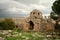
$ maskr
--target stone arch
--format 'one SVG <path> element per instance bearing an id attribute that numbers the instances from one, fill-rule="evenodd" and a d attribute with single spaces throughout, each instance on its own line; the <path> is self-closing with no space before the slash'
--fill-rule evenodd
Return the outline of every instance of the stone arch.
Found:
<path id="1" fill-rule="evenodd" d="M 29 30 L 33 30 L 34 28 L 34 23 L 31 21 L 29 21 L 29 26 L 30 24 Z"/>

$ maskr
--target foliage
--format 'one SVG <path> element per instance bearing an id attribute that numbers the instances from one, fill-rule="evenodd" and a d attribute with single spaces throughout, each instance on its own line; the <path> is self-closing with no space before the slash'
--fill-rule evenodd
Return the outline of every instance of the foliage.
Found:
<path id="1" fill-rule="evenodd" d="M 55 31 L 58 31 L 60 35 L 60 24 L 58 24 L 59 22 L 59 20 L 58 19 L 60 18 L 60 0 L 56 0 L 53 4 L 52 8 L 53 12 L 51 12 L 50 17 L 55 20 L 57 20 L 55 26 Z M 58 16 L 53 16 L 56 15 Z"/>
<path id="2" fill-rule="evenodd" d="M 57 15 L 60 15 L 60 0 L 56 0 L 53 4 L 52 9 Z"/>
<path id="3" fill-rule="evenodd" d="M 57 20 L 60 16 L 60 0 L 56 0 L 53 4 L 52 8 L 53 12 L 50 13 L 50 17 L 55 20 Z M 58 16 L 55 16 L 56 15 Z"/>
<path id="4" fill-rule="evenodd" d="M 15 24 L 12 19 L 8 18 L 7 17 L 4 21 L 0 22 L 0 29 L 6 30 L 11 29 L 11 31 L 14 27 L 15 29 Z"/>
<path id="5" fill-rule="evenodd" d="M 59 19 L 58 18 L 58 15 L 56 13 L 52 12 L 51 11 L 50 16 L 51 18 L 55 20 Z"/>

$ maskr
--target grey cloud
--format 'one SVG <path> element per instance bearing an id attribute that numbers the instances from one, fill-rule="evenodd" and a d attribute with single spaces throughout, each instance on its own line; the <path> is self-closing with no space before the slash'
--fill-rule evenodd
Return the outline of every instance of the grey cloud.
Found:
<path id="1" fill-rule="evenodd" d="M 18 1 L 17 3 L 13 1 L 11 2 L 3 2 L 2 4 L 0 0 L 0 17 L 16 17 L 25 16 L 23 15 L 27 16 L 29 14 L 24 14 L 20 11 L 14 13 L 10 11 L 7 10 L 10 8 L 14 8 L 13 7 L 19 8 L 20 4 L 19 6 Z M 18 5 L 17 6 L 17 4 L 18 4 Z M 11 9 L 11 10 L 12 10 L 13 9 Z"/>
<path id="2" fill-rule="evenodd" d="M 39 2 L 39 0 L 14 0 L 20 2 L 24 4 L 33 4 L 31 3 L 35 4 L 38 4 Z"/>
<path id="3" fill-rule="evenodd" d="M 4 9 L 0 9 L 0 17 L 4 18 L 9 17 L 19 17 L 24 16 L 28 16 L 28 14 L 21 14 L 22 12 L 17 13 L 13 13 L 5 11 Z M 20 14 L 19 15 L 19 13 L 20 13 Z"/>
<path id="4" fill-rule="evenodd" d="M 3 1 L 1 0 L 0 2 L 0 17 L 20 17 L 20 16 L 28 16 L 30 14 L 27 12 L 25 14 L 22 12 L 25 9 L 26 11 L 30 11 L 34 9 L 34 7 L 30 6 L 30 4 L 37 4 L 39 6 L 39 5 L 43 5 L 48 8 L 47 9 L 43 9 L 43 10 L 41 9 L 42 13 L 47 14 L 51 12 L 51 7 L 50 6 L 53 4 L 50 1 L 49 2 L 45 2 L 48 1 L 48 0 L 45 1 L 44 0 L 9 0 L 8 2 L 7 0 L 5 1 L 5 0 L 3 0 Z M 15 13 L 13 13 L 14 12 L 8 11 L 9 8 L 12 8 L 15 7 L 19 9 L 22 9 L 22 11 L 21 10 L 18 10 L 18 12 Z M 27 7 L 24 7 L 24 6 L 27 6 Z M 2 1 L 2 2 L 1 1 Z M 4 2 L 3 2 L 4 1 Z M 44 2 L 43 1 L 44 1 Z M 41 2 L 41 3 L 40 3 Z M 49 2 L 50 2 L 50 3 Z M 11 9 L 12 10 L 12 9 Z M 27 14 L 26 14 L 27 13 Z"/>

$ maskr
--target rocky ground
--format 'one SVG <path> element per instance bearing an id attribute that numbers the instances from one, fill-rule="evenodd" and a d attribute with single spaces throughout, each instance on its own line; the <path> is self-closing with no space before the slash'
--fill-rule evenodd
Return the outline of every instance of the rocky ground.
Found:
<path id="1" fill-rule="evenodd" d="M 26 32 L 20 31 L 19 32 L 15 30 L 0 30 L 0 40 L 60 40 L 60 38 L 57 37 L 59 36 L 53 35 L 55 36 L 49 35 L 47 35 L 43 32 L 31 32 L 33 31 L 29 32 L 30 31 Z"/>

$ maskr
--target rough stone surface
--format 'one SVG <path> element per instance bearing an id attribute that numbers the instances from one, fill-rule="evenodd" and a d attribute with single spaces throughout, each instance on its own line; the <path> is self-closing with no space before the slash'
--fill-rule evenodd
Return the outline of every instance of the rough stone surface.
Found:
<path id="1" fill-rule="evenodd" d="M 31 30 L 34 31 L 42 31 L 53 30 L 54 28 L 54 24 L 56 23 L 53 23 L 52 18 L 51 20 L 49 16 L 47 19 L 46 15 L 43 19 L 42 12 L 38 11 L 40 10 L 35 9 L 30 12 L 30 16 L 26 18 L 22 17 L 24 18 L 17 18 L 19 19 L 15 18 L 12 18 L 18 27 L 18 28 L 22 29 L 21 28 L 25 31 Z"/>
<path id="2" fill-rule="evenodd" d="M 29 27 L 33 27 L 32 30 L 34 31 L 38 31 L 41 25 L 42 17 L 43 19 L 42 14 L 39 10 L 35 9 L 31 12 L 30 11 L 30 15 L 26 21 L 26 23 L 28 23 L 29 24 L 28 29 L 29 31 Z M 29 22 L 31 22 L 35 25 L 33 26 L 34 25 L 31 26 Z M 26 28 L 28 26 L 23 26 Z"/>
<path id="3" fill-rule="evenodd" d="M 4 38 L 0 37 L 0 40 L 4 40 Z"/>

